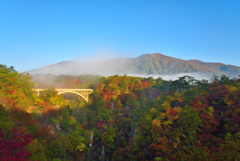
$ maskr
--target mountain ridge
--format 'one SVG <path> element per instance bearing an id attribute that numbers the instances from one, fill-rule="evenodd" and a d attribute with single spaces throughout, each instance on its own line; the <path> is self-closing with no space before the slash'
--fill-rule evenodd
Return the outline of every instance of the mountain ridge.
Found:
<path id="1" fill-rule="evenodd" d="M 240 67 L 232 65 L 227 65 L 223 63 L 206 62 L 196 59 L 185 60 L 164 55 L 160 53 L 156 53 L 152 54 L 143 54 L 135 58 L 121 58 L 109 59 L 97 64 L 92 64 L 90 65 L 82 63 L 78 63 L 74 61 L 67 61 L 61 62 L 33 70 L 26 71 L 31 74 L 35 74 L 40 73 L 45 74 L 49 73 L 54 74 L 92 74 L 104 75 L 127 74 L 143 74 L 147 75 L 154 74 L 169 74 L 186 73 L 199 72 L 204 73 L 208 75 L 225 75 L 231 77 L 237 77 L 240 73 Z"/>

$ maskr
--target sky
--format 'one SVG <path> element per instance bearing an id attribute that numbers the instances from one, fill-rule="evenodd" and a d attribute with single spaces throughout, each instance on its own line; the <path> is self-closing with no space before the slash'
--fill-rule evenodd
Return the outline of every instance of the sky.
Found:
<path id="1" fill-rule="evenodd" d="M 233 65 L 240 66 L 240 0 L 180 0 L 105 0 L 90 0 L 86 1 L 60 0 L 24 0 L 20 1 L 6 0 L 0 0 L 0 63 L 9 66 L 14 66 L 17 71 L 22 72 L 34 69 L 64 61 L 74 61 L 78 62 L 95 61 L 103 61 L 110 58 L 128 57 L 133 58 L 146 53 L 161 53 L 165 55 L 186 60 L 194 59 L 198 59 L 205 62 L 219 62 Z"/>

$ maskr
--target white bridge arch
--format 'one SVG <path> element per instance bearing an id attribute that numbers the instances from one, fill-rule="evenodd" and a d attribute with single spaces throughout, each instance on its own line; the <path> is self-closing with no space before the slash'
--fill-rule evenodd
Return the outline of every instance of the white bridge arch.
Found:
<path id="1" fill-rule="evenodd" d="M 84 101 L 88 102 L 89 96 L 89 94 L 93 92 L 93 89 L 55 89 L 58 93 L 56 94 L 60 95 L 58 94 L 68 93 L 72 93 L 78 95 L 82 98 L 83 98 Z M 41 91 L 44 91 L 44 89 L 34 89 L 32 90 L 37 92 L 37 96 L 39 96 Z"/>

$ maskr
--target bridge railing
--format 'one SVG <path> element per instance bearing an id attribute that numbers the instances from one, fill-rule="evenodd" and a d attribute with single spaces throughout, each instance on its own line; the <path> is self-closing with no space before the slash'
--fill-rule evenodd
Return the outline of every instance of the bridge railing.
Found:
<path id="1" fill-rule="evenodd" d="M 65 91 L 70 91 L 68 90 L 73 91 L 93 91 L 93 89 L 60 89 L 56 88 L 55 90 L 60 91 L 58 90 Z M 44 89 L 31 89 L 34 91 L 44 91 Z"/>

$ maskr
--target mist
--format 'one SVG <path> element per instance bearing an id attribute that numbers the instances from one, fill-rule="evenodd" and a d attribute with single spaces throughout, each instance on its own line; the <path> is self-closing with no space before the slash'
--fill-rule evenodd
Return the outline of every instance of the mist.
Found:
<path id="1" fill-rule="evenodd" d="M 132 58 L 134 53 L 128 52 L 119 52 L 109 48 L 103 48 L 96 51 L 94 55 L 90 55 L 88 54 L 79 56 L 79 57 L 72 58 L 72 61 L 66 61 L 51 65 L 33 70 L 27 72 L 31 74 L 42 74 L 65 75 L 86 75 L 86 74 L 103 76 L 105 77 L 112 76 L 118 74 L 119 76 L 128 75 L 126 76 L 147 77 L 152 77 L 155 79 L 161 77 L 162 79 L 167 81 L 172 80 L 176 80 L 180 77 L 186 76 L 190 76 L 197 80 L 208 80 L 210 83 L 213 79 L 213 74 L 206 73 L 202 72 L 190 72 L 171 74 L 148 74 L 144 71 L 140 69 L 133 63 L 136 58 Z M 52 79 L 51 77 L 47 80 Z"/>
<path id="2" fill-rule="evenodd" d="M 199 80 L 208 80 L 208 82 L 212 82 L 211 81 L 213 78 L 214 77 L 201 72 L 194 72 L 192 73 L 182 73 L 174 74 L 158 75 L 141 75 L 129 74 L 126 76 L 131 76 L 142 77 L 147 78 L 151 77 L 155 79 L 159 78 L 159 77 L 166 81 L 168 81 L 173 80 L 171 81 L 177 80 L 180 78 L 178 77 L 189 76 L 194 77 L 194 79 Z"/>
<path id="3" fill-rule="evenodd" d="M 90 74 L 95 75 L 108 76 L 116 74 L 128 74 L 126 73 L 122 73 L 117 70 L 121 70 L 121 66 L 125 66 L 129 61 L 126 59 L 134 59 L 129 57 L 133 56 L 134 55 L 130 52 L 119 52 L 114 50 L 110 48 L 102 48 L 98 50 L 92 55 L 93 54 L 84 54 L 86 55 L 81 54 L 80 56 L 72 58 L 71 59 L 70 61 L 65 61 L 51 65 L 28 71 L 25 71 L 31 74 L 47 74 L 62 75 L 60 74 L 69 75 L 79 75 Z M 112 67 L 117 64 L 119 69 L 117 69 L 113 70 Z M 113 61 L 117 59 L 117 62 Z M 121 61 L 118 60 L 121 59 Z"/>
<path id="4" fill-rule="evenodd" d="M 55 65 L 49 66 L 32 71 L 29 71 L 30 74 L 41 74 L 66 75 L 83 75 L 87 74 L 104 76 L 105 77 L 112 76 L 117 74 L 120 76 L 122 76 L 126 74 L 127 76 L 146 77 L 152 77 L 155 79 L 160 77 L 164 80 L 175 80 L 183 76 L 191 76 L 198 80 L 200 80 L 204 79 L 210 81 L 212 78 L 212 76 L 206 74 L 201 72 L 186 73 L 168 74 L 161 75 L 159 74 L 135 74 L 130 72 L 132 71 L 128 71 L 125 73 L 112 69 L 111 68 L 111 64 L 107 64 L 106 62 L 98 63 L 96 62 L 91 64 L 83 63 L 77 63 L 72 61 L 68 61 L 66 62 L 62 62 Z M 126 62 L 122 61 L 124 62 L 120 62 L 120 64 L 124 66 Z"/>

